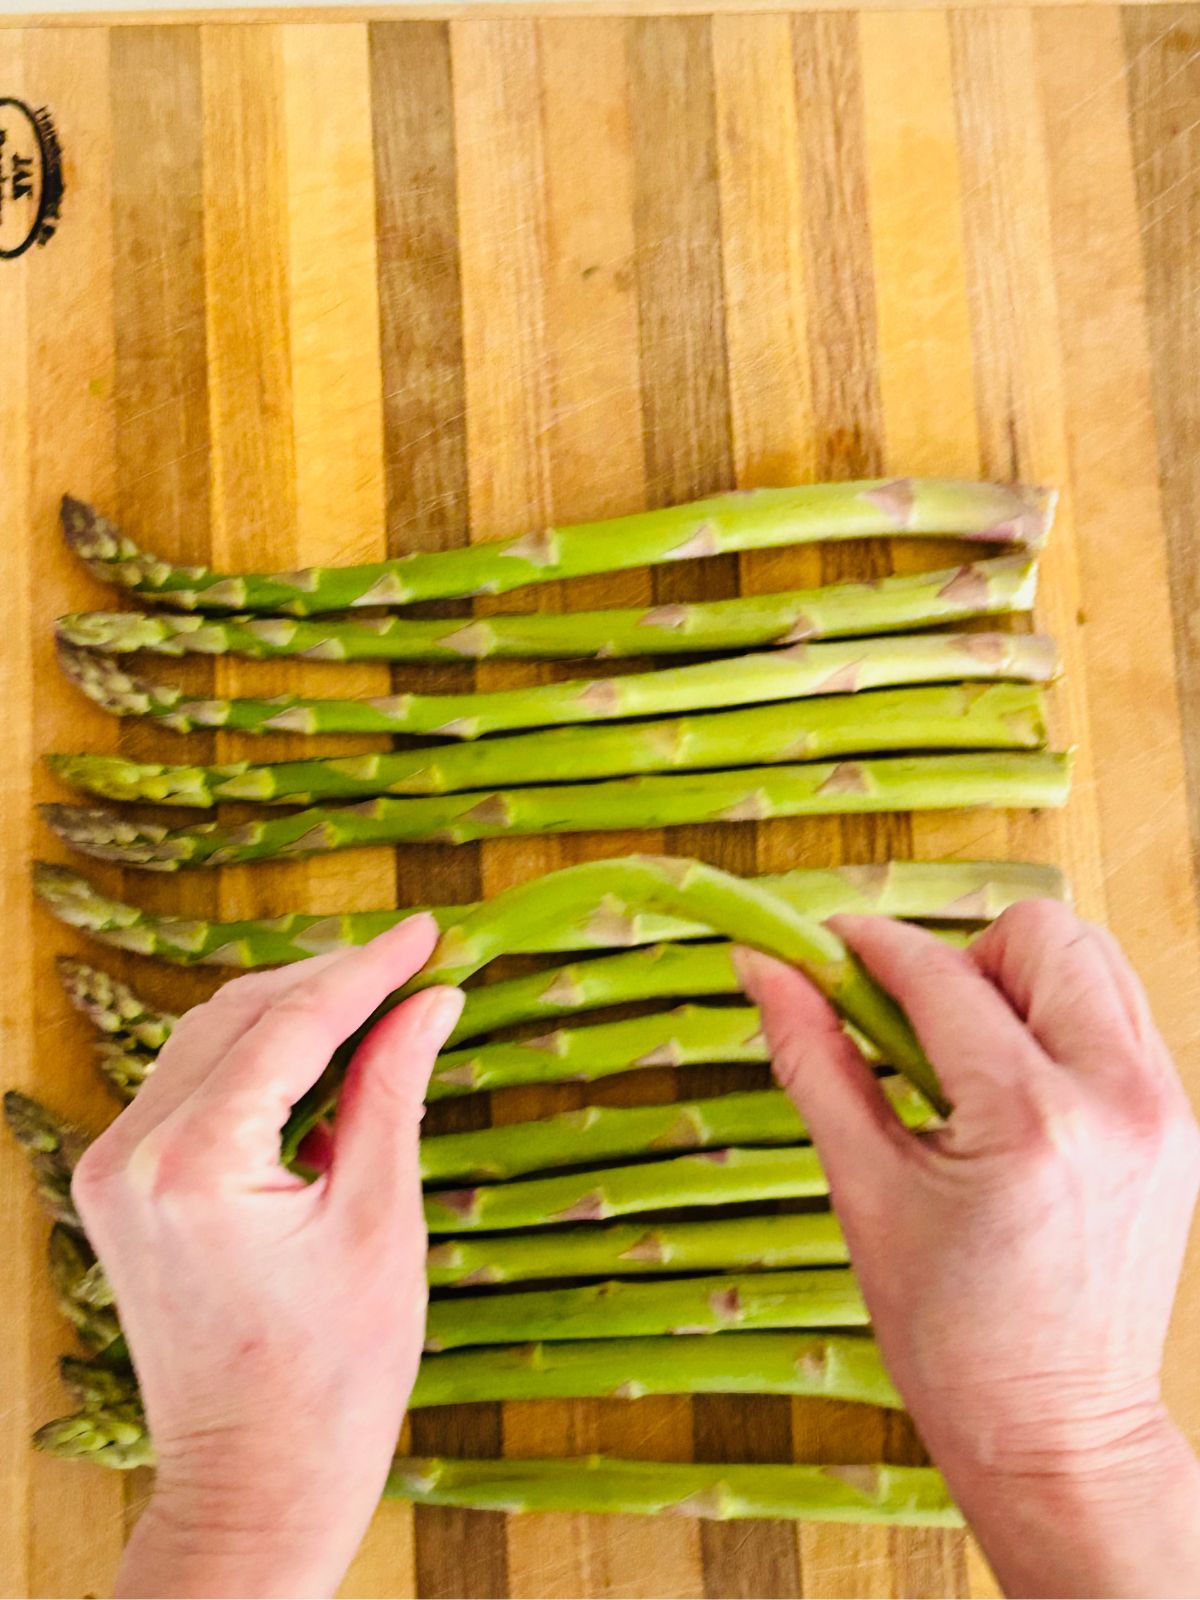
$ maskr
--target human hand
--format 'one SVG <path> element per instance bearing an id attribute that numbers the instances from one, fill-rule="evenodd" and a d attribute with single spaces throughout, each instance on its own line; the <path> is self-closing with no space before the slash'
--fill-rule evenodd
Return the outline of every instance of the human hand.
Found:
<path id="1" fill-rule="evenodd" d="M 76 1170 L 73 1191 L 85 1227 L 115 1289 L 159 1462 L 154 1496 L 132 1539 L 119 1580 L 121 1594 L 292 1595 L 333 1592 L 354 1552 L 382 1490 L 420 1358 L 427 1293 L 418 1135 L 425 1088 L 435 1057 L 462 1011 L 461 991 L 430 987 L 391 1011 L 361 1043 L 348 1070 L 322 1175 L 308 1185 L 280 1163 L 280 1133 L 292 1104 L 313 1084 L 337 1048 L 429 958 L 438 932 L 431 916 L 412 917 L 366 946 L 237 980 L 181 1020 L 136 1102 L 90 1147 Z"/>
<path id="2" fill-rule="evenodd" d="M 1112 938 L 1054 901 L 1013 906 L 963 952 L 920 929 L 877 918 L 840 917 L 831 924 L 908 1015 L 955 1109 L 939 1130 L 915 1135 L 902 1127 L 826 1001 L 795 970 L 748 951 L 738 955 L 744 984 L 761 1009 L 776 1072 L 799 1106 L 817 1144 L 884 1357 L 918 1427 L 1007 1585 L 1024 1593 L 1196 1592 L 1200 1579 L 1200 1492 L 1194 1460 L 1162 1410 L 1159 1376 L 1164 1341 L 1200 1177 L 1200 1134 L 1139 982 Z M 1103 1518 L 1177 1503 L 1166 1484 L 1191 1486 L 1178 1508 L 1179 1530 L 1159 1543 L 1182 1563 L 1159 1571 L 1146 1589 L 1146 1529 L 1120 1551 L 1083 1568 L 1053 1559 L 1053 1521 L 1079 1545 Z"/>

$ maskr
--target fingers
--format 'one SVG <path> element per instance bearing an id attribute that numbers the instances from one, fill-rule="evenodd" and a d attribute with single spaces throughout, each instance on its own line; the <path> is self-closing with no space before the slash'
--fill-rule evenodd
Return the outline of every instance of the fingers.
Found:
<path id="1" fill-rule="evenodd" d="M 839 916 L 829 922 L 852 949 L 869 972 L 905 1011 L 940 1079 L 950 1102 L 957 1107 L 1000 1089 L 1011 1103 L 1013 1086 L 1028 1086 L 1032 1075 L 1047 1070 L 1047 1057 L 1004 997 L 980 969 L 969 952 L 953 948 L 922 928 L 881 917 Z"/>
<path id="2" fill-rule="evenodd" d="M 102 1137 L 113 1146 L 129 1147 L 173 1113 L 273 1004 L 298 985 L 307 984 L 316 975 L 344 957 L 347 952 L 334 952 L 272 971 L 254 973 L 227 983 L 204 1003 L 192 1008 L 180 1019 L 160 1053 L 154 1070 L 137 1096 Z"/>
<path id="3" fill-rule="evenodd" d="M 424 914 L 406 920 L 362 948 L 344 952 L 307 982 L 294 985 L 253 1024 L 173 1115 L 170 1122 L 183 1125 L 205 1165 L 225 1175 L 257 1183 L 279 1175 L 279 1134 L 293 1104 L 313 1085 L 336 1051 L 396 988 L 400 987 L 425 964 L 437 940 L 435 919 Z"/>
<path id="4" fill-rule="evenodd" d="M 1151 1065 L 1156 1072 L 1166 1058 L 1141 985 L 1116 943 L 1106 931 L 1082 920 L 1069 906 L 1053 900 L 1029 900 L 1011 907 L 972 944 L 971 957 L 980 970 L 1005 996 L 1047 1054 L 1065 1066 L 1095 1073 L 1115 1069 L 1126 1073 L 1132 1065 Z"/>
<path id="5" fill-rule="evenodd" d="M 435 987 L 413 996 L 379 1022 L 355 1052 L 343 1086 L 336 1115 L 330 1189 L 333 1198 L 358 1196 L 386 1211 L 397 1198 L 419 1206 L 418 1138 L 426 1088 L 437 1055 L 458 1021 L 466 997 L 458 988 Z"/>
<path id="6" fill-rule="evenodd" d="M 746 992 L 759 1007 L 775 1074 L 801 1113 L 820 1152 L 835 1199 L 878 1188 L 882 1172 L 893 1166 L 908 1137 L 855 1044 L 847 1035 L 831 1005 L 798 969 L 740 946 L 733 952 L 737 971 Z"/>

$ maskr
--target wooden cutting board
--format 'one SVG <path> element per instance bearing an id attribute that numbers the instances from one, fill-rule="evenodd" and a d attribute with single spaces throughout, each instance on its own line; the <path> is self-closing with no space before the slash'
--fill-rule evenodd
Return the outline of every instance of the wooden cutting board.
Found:
<path id="1" fill-rule="evenodd" d="M 64 488 L 94 499 L 165 553 L 235 567 L 359 560 L 695 496 L 722 486 L 907 471 L 1047 480 L 1064 491 L 1039 607 L 1069 663 L 1055 720 L 1079 751 L 1077 790 L 1066 815 L 829 821 L 386 852 L 168 881 L 110 874 L 104 883 L 152 907 L 224 915 L 471 899 L 565 862 L 634 847 L 693 852 L 738 871 L 905 855 L 1021 856 L 1061 861 L 1086 911 L 1107 919 L 1137 962 L 1192 1088 L 1200 1089 L 1197 938 L 1186 782 L 1197 581 L 1188 513 L 1198 505 L 1196 223 L 1200 194 L 1197 11 L 1099 8 L 838 13 L 89 26 L 0 30 L 0 94 L 53 113 L 66 191 L 55 236 L 0 264 L 0 577 L 5 597 L 1 744 L 4 1076 L 98 1126 L 114 1109 L 91 1075 L 86 1031 L 59 996 L 51 957 L 81 945 L 30 903 L 28 860 L 58 853 L 32 811 L 53 789 L 35 759 L 46 748 L 114 749 L 168 759 L 241 754 L 231 738 L 179 740 L 113 724 L 57 680 L 49 624 L 59 611 L 110 603 L 59 547 L 54 510 Z M 957 1534 L 564 1517 L 517 1519 L 393 1507 L 382 1509 L 346 1586 L 355 1595 L 931 1595 L 993 1592 L 983 1562 Z M 48 1300 L 44 1234 L 23 1164 L 3 1141 L 1 1586 L 7 1594 L 103 1593 L 147 1484 L 32 1456 L 29 1430 L 64 1407 L 53 1364 L 69 1341 Z M 709 1399 L 488 1407 L 420 1416 L 410 1430 L 420 1452 L 613 1453 L 696 1459 L 920 1459 L 909 1427 L 862 1408 Z M 557 607 L 715 596 L 888 570 L 884 547 L 761 555 L 549 588 L 537 601 Z M 1192 1265 L 1170 1355 L 1170 1396 L 1200 1440 L 1200 1268 Z M 329 669 L 190 664 L 196 683 L 330 687 Z M 205 991 L 201 980 L 131 960 L 121 968 L 155 999 L 179 1007 Z M 474 676 L 487 688 L 559 669 L 484 664 Z M 538 1113 L 550 1095 L 496 1097 L 496 1120 Z M 10 165 L 0 248 L 23 226 Z M 338 669 L 364 693 L 388 685 L 385 668 Z M 643 1073 L 603 1098 L 669 1093 Z M 412 669 L 405 684 L 436 687 L 463 674 Z M 300 747 L 282 738 L 245 748 L 279 757 Z"/>

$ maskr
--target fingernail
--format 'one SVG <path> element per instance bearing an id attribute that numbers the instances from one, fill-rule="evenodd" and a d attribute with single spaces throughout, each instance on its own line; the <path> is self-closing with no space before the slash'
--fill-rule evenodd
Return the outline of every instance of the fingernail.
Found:
<path id="1" fill-rule="evenodd" d="M 456 1025 L 462 1013 L 465 1003 L 465 994 L 461 989 L 449 986 L 442 986 L 429 992 L 432 996 L 426 1018 L 426 1025 L 431 1032 L 448 1035 Z"/>

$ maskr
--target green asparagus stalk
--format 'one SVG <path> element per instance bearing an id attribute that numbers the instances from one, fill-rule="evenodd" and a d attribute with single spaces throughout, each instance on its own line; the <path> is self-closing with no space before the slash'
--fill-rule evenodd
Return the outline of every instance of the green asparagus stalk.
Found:
<path id="1" fill-rule="evenodd" d="M 940 1475 L 932 1468 L 879 1465 L 805 1465 L 681 1464 L 591 1456 L 582 1458 L 471 1460 L 397 1458 L 389 1476 L 386 1495 L 423 1504 L 464 1507 L 512 1514 L 534 1511 L 670 1515 L 719 1520 L 759 1518 L 957 1528 L 962 1520 Z"/>
<path id="2" fill-rule="evenodd" d="M 542 1280 L 655 1277 L 665 1272 L 768 1272 L 819 1266 L 845 1266 L 849 1256 L 840 1226 L 832 1211 L 825 1210 L 795 1214 L 753 1214 L 685 1222 L 629 1223 L 529 1230 L 512 1234 L 437 1239 L 428 1250 L 427 1274 L 430 1287 L 462 1289 Z M 82 1314 L 79 1308 L 111 1309 L 115 1300 L 100 1263 L 87 1267 L 83 1256 L 63 1281 L 72 1302 L 71 1321 Z M 103 1349 L 107 1337 L 97 1337 L 92 1343 Z"/>
<path id="3" fill-rule="evenodd" d="M 502 593 L 526 585 L 738 551 L 880 535 L 950 535 L 992 544 L 1041 545 L 1053 517 L 1055 496 L 1044 489 L 938 480 L 898 479 L 737 491 L 689 504 L 563 528 L 552 528 L 445 552 L 423 552 L 368 565 L 316 568 L 282 574 L 227 574 L 172 564 L 133 545 L 112 523 L 81 502 L 64 497 L 61 522 L 69 545 L 98 578 L 182 611 L 285 612 L 301 616 L 358 607 L 395 606 L 426 600 Z"/>
<path id="4" fill-rule="evenodd" d="M 286 695 L 273 698 L 195 698 L 178 685 L 156 683 L 130 674 L 116 659 L 60 645 L 58 653 L 63 672 L 91 700 L 114 715 L 149 718 L 177 733 L 216 728 L 247 733 L 408 733 L 471 741 L 485 734 L 565 724 L 586 724 L 775 702 L 873 689 L 948 682 L 1010 680 L 1037 683 L 1053 680 L 1061 667 L 1055 645 L 1045 636 L 995 633 L 931 633 L 809 644 L 614 677 L 551 682 L 494 691 L 428 695 L 410 693 L 359 699 Z"/>
<path id="5" fill-rule="evenodd" d="M 190 654 L 334 661 L 457 661 L 487 658 L 561 659 L 575 657 L 610 658 L 746 649 L 815 639 L 897 632 L 981 616 L 1031 611 L 1036 593 L 1037 563 L 1026 555 L 998 557 L 948 569 L 712 602 L 634 609 L 498 615 L 470 620 L 415 620 L 399 616 L 311 621 L 271 617 L 122 612 L 73 614 L 58 619 L 57 635 L 66 644 L 110 654 L 144 652 L 177 657 Z"/>
<path id="6" fill-rule="evenodd" d="M 410 1400 L 410 1410 L 448 1404 L 600 1397 L 635 1399 L 650 1395 L 781 1394 L 865 1403 L 895 1409 L 901 1404 L 873 1341 L 863 1335 L 738 1332 L 716 1340 L 703 1336 L 637 1337 L 468 1349 L 424 1357 Z M 66 1358 L 59 1364 L 64 1383 L 85 1409 L 78 1415 L 59 1419 L 41 1428 L 34 1440 L 42 1452 L 117 1468 L 153 1464 L 153 1453 L 134 1376 L 94 1361 Z"/>
<path id="7" fill-rule="evenodd" d="M 527 1339 L 560 1341 L 677 1334 L 704 1335 L 738 1328 L 759 1329 L 841 1328 L 867 1325 L 868 1315 L 854 1277 L 848 1269 L 822 1268 L 810 1271 L 679 1279 L 631 1283 L 619 1280 L 583 1286 L 501 1294 L 471 1295 L 433 1301 L 428 1308 L 425 1343 L 427 1351 L 440 1351 L 468 1345 L 503 1344 Z"/>
<path id="8" fill-rule="evenodd" d="M 854 754 L 927 750 L 1038 749 L 1046 743 L 1045 695 L 1038 687 L 1005 683 L 878 691 L 624 725 L 573 727 L 451 747 L 263 764 L 244 762 L 205 767 L 135 762 L 119 755 L 51 754 L 45 760 L 57 777 L 73 787 L 108 799 L 211 808 L 225 801 L 254 801 L 275 805 L 393 795 L 435 795 L 506 783 L 555 783 L 625 775 L 813 760 Z"/>
<path id="9" fill-rule="evenodd" d="M 70 1228 L 81 1231 L 81 1225 L 71 1195 L 71 1180 L 75 1165 L 90 1140 L 87 1135 L 58 1118 L 38 1102 L 20 1092 L 9 1090 L 4 1097 L 4 1114 L 8 1128 L 18 1143 L 29 1153 L 39 1198 L 51 1217 Z"/>
<path id="10" fill-rule="evenodd" d="M 178 1017 L 153 1009 L 127 985 L 101 970 L 73 958 L 60 955 L 55 964 L 64 990 L 73 1006 L 85 1015 L 102 1034 L 122 1039 L 153 1051 L 160 1048 L 178 1021 Z"/>
<path id="11" fill-rule="evenodd" d="M 979 807 L 1036 808 L 1064 805 L 1070 788 L 1071 757 L 1063 752 L 1018 752 L 916 756 L 630 778 L 596 783 L 493 790 L 424 798 L 380 798 L 338 808 L 315 808 L 230 826 L 210 821 L 174 829 L 104 810 L 56 804 L 43 805 L 42 814 L 59 837 L 81 853 L 103 860 L 163 872 L 332 853 L 339 850 L 425 840 L 453 844 L 502 837 L 620 830 L 786 817 Z"/>
<path id="12" fill-rule="evenodd" d="M 427 1261 L 430 1287 L 463 1288 L 546 1279 L 657 1275 L 666 1272 L 727 1271 L 745 1272 L 847 1263 L 848 1254 L 840 1226 L 832 1211 L 793 1214 L 746 1215 L 684 1222 L 628 1223 L 527 1231 L 510 1235 L 439 1239 L 430 1246 Z"/>
<path id="13" fill-rule="evenodd" d="M 407 909 L 369 911 L 331 916 L 290 913 L 266 920 L 215 922 L 169 917 L 110 898 L 85 877 L 61 865 L 38 862 L 34 867 L 34 891 L 55 916 L 100 942 L 179 965 L 204 964 L 245 969 L 289 963 L 331 950 L 363 944 L 413 913 Z M 987 921 L 1024 897 L 1068 898 L 1067 886 L 1057 867 L 1017 862 L 893 862 L 884 865 L 805 869 L 757 880 L 818 921 L 841 912 L 871 913 L 935 921 Z M 550 927 L 521 948 L 527 953 L 562 953 L 701 937 L 709 932 L 702 925 L 650 912 L 629 912 L 603 906 L 594 918 Z M 473 904 L 432 908 L 443 932 L 478 908 Z"/>
<path id="14" fill-rule="evenodd" d="M 712 1206 L 781 1199 L 821 1197 L 829 1190 L 820 1162 L 811 1147 L 759 1148 L 737 1147 L 675 1157 L 667 1160 L 460 1189 L 427 1191 L 424 1198 L 425 1221 L 431 1234 L 542 1228 L 567 1222 L 593 1222 L 624 1215 L 692 1206 Z"/>
<path id="15" fill-rule="evenodd" d="M 732 1145 L 792 1145 L 807 1138 L 806 1126 L 786 1094 L 780 1091 L 756 1091 L 697 1100 L 630 1108 L 588 1107 L 539 1120 L 425 1138 L 421 1145 L 421 1175 L 427 1184 L 458 1181 L 495 1182 L 565 1166 L 594 1165 L 633 1156 L 711 1149 Z M 883 1080 L 883 1086 L 903 1123 L 916 1127 L 930 1120 L 929 1104 L 907 1081 L 898 1075 Z"/>

